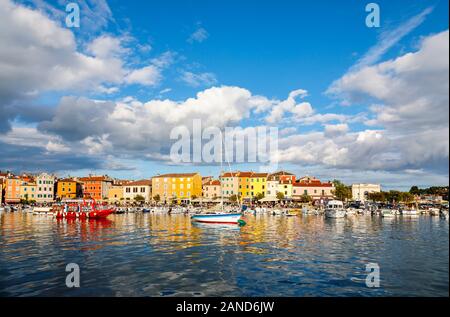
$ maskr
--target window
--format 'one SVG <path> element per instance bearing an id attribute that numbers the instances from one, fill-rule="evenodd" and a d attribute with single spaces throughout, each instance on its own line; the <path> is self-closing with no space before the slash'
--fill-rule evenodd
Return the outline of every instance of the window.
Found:
<path id="1" fill-rule="evenodd" d="M 146 192 L 146 188 L 145 187 L 141 187 L 140 190 L 141 193 L 145 193 Z"/>
<path id="2" fill-rule="evenodd" d="M 131 191 L 129 187 L 126 187 L 126 193 L 130 193 Z"/>
<path id="3" fill-rule="evenodd" d="M 138 192 L 138 188 L 136 187 L 133 188 L 133 193 L 137 193 Z"/>

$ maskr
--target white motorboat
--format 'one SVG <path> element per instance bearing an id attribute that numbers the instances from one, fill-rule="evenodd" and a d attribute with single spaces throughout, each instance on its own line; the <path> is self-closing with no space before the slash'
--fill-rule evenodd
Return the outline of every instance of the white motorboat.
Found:
<path id="1" fill-rule="evenodd" d="M 219 213 L 215 214 L 198 214 L 191 216 L 192 221 L 196 222 L 205 223 L 211 223 L 215 224 L 219 223 L 224 224 L 238 224 L 240 223 L 242 214 L 240 213 Z"/>
<path id="2" fill-rule="evenodd" d="M 418 214 L 417 210 L 412 209 L 410 210 L 404 210 L 402 211 L 402 215 L 410 216 L 414 216 L 418 215 Z"/>
<path id="3" fill-rule="evenodd" d="M 393 217 L 397 215 L 399 213 L 398 210 L 392 209 L 381 209 L 380 211 L 380 215 L 383 217 Z"/>
<path id="4" fill-rule="evenodd" d="M 36 215 L 46 215 L 50 214 L 52 215 L 55 213 L 52 211 L 52 207 L 35 207 L 32 209 L 32 213 Z"/>
<path id="5" fill-rule="evenodd" d="M 439 208 L 429 208 L 429 214 L 432 216 L 438 216 L 440 215 L 440 211 Z"/>
<path id="6" fill-rule="evenodd" d="M 325 217 L 330 218 L 341 218 L 345 217 L 346 213 L 346 210 L 344 209 L 342 201 L 336 200 L 332 200 L 327 203 L 327 205 L 325 209 Z"/>

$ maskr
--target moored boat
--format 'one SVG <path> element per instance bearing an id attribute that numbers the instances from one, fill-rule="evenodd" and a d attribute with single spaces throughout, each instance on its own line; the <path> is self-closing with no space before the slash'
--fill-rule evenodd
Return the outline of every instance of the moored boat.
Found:
<path id="1" fill-rule="evenodd" d="M 115 208 L 106 208 L 98 209 L 95 200 L 89 207 L 85 202 L 82 207 L 80 204 L 68 206 L 67 204 L 57 210 L 55 213 L 56 218 L 61 219 L 98 219 L 105 218 L 109 215 L 115 212 Z"/>
<path id="2" fill-rule="evenodd" d="M 191 220 L 196 222 L 207 223 L 213 223 L 234 224 L 239 224 L 241 219 L 242 215 L 241 213 L 219 213 L 215 214 L 196 214 L 191 216 Z"/>
<path id="3" fill-rule="evenodd" d="M 343 206 L 343 202 L 336 200 L 332 200 L 327 203 L 327 205 L 325 211 L 325 217 L 330 218 L 341 218 L 345 217 L 346 213 L 346 211 Z"/>

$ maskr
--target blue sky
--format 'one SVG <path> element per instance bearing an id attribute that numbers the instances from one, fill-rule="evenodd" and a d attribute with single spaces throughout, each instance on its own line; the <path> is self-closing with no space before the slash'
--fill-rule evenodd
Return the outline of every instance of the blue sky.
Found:
<path id="1" fill-rule="evenodd" d="M 425 159 L 413 159 L 404 165 L 387 159 L 386 164 L 369 164 L 355 169 L 348 158 L 353 150 L 366 153 L 354 159 L 374 161 L 383 147 L 390 146 L 388 154 L 413 155 L 402 145 L 409 140 L 421 140 L 420 136 L 411 137 L 407 127 L 400 130 L 384 119 L 408 101 L 397 100 L 395 91 L 383 94 L 339 81 L 349 74 L 361 75 L 350 69 L 396 29 L 407 28 L 407 22 L 429 9 L 429 13 L 402 36 L 397 37 L 368 67 L 395 60 L 409 53 L 422 52 L 424 39 L 448 30 L 448 1 L 376 1 L 381 11 L 381 28 L 369 28 L 365 25 L 367 1 L 162 1 L 141 1 L 97 0 L 81 1 L 81 28 L 68 30 L 64 25 L 66 1 L 17 1 L 2 0 L 12 4 L 10 9 L 27 8 L 56 23 L 58 29 L 71 31 L 76 42 L 76 52 L 110 62 L 121 61 L 117 73 L 87 76 L 88 87 L 68 79 L 66 85 L 29 83 L 32 94 L 12 91 L 8 86 L 0 92 L 11 97 L 4 103 L 12 105 L 3 109 L 7 123 L 0 139 L 5 145 L 30 147 L 28 143 L 18 140 L 35 129 L 44 143 L 42 156 L 54 163 L 54 172 L 61 174 L 106 173 L 121 178 L 139 178 L 170 171 L 198 170 L 204 174 L 218 174 L 218 166 L 172 166 L 163 160 L 144 157 L 132 147 L 125 153 L 106 127 L 90 135 L 84 134 L 75 140 L 67 136 L 77 134 L 77 128 L 61 128 L 56 114 L 65 95 L 118 103 L 128 96 L 142 104 L 163 99 L 181 103 L 212 87 L 238 87 L 250 92 L 252 96 L 262 96 L 267 100 L 275 100 L 272 107 L 287 99 L 290 92 L 300 89 L 307 90 L 307 97 L 296 98 L 296 102 L 307 102 L 316 114 L 336 114 L 350 117 L 345 119 L 321 121 L 314 119 L 312 124 L 282 119 L 271 123 L 280 129 L 295 128 L 294 135 L 308 135 L 305 141 L 286 140 L 285 154 L 298 150 L 299 155 L 312 148 L 319 159 L 330 154 L 316 145 L 308 146 L 308 142 L 323 142 L 329 139 L 316 137 L 314 133 L 324 133 L 327 125 L 338 125 L 346 131 L 328 146 L 346 153 L 344 158 L 331 157 L 320 162 L 287 160 L 279 164 L 299 174 L 314 174 L 326 179 L 341 178 L 348 182 L 364 181 L 379 182 L 389 188 L 406 188 L 420 177 L 425 185 L 448 183 L 448 156 L 448 139 L 437 146 L 436 153 Z M 120 53 L 114 56 L 102 56 L 91 47 L 95 40 L 104 37 L 118 40 Z M 26 160 L 13 158 L 16 152 L 11 150 L 6 159 L 0 160 L 0 169 L 31 170 L 42 169 L 43 165 L 29 165 Z M 250 115 L 241 117 L 237 125 L 245 127 L 267 124 L 268 108 L 261 112 L 250 109 Z M 359 132 L 373 132 L 381 130 L 384 144 L 366 145 L 359 151 L 356 140 Z M 165 58 L 166 64 L 155 69 L 156 75 L 149 81 L 133 80 L 128 76 L 133 71 L 153 65 Z M 52 56 L 55 64 L 40 70 L 43 77 L 49 77 L 58 65 L 59 59 Z M 80 164 L 61 164 L 71 153 L 80 154 Z M 100 89 L 91 89 L 93 84 L 114 89 L 112 94 Z M 112 161 L 108 165 L 90 163 L 105 157 Z M 25 114 L 13 109 L 17 105 L 34 110 Z M 338 96 L 328 93 L 334 82 L 338 84 Z M 373 111 L 374 104 L 384 107 L 385 113 Z M 444 118 L 441 129 L 448 129 L 448 118 Z M 255 165 L 244 164 L 238 167 L 257 169 Z M 34 62 L 44 66 L 44 56 Z M 402 74 L 396 74 L 400 82 L 406 82 Z M 404 111 L 405 118 L 410 119 L 410 111 Z M 283 116 L 293 115 L 286 108 Z M 424 128 L 431 126 L 428 121 L 423 123 Z M 368 83 L 377 88 L 379 82 Z M 67 76 L 61 73 L 62 83 Z M 357 119 L 359 113 L 366 119 Z M 39 38 L 41 44 L 46 38 Z"/>

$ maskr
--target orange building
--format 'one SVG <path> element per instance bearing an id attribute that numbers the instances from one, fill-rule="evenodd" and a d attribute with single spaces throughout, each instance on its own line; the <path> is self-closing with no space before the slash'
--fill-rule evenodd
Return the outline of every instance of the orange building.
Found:
<path id="1" fill-rule="evenodd" d="M 87 199 L 91 198 L 92 199 L 99 200 L 108 199 L 108 192 L 113 183 L 112 179 L 107 176 L 91 176 L 87 177 L 79 178 L 82 185 L 83 197 Z"/>
<path id="2" fill-rule="evenodd" d="M 65 179 L 59 179 L 57 182 L 57 198 L 62 200 L 63 199 L 72 199 L 76 198 L 81 197 L 82 189 L 81 183 L 75 179 L 71 178 L 67 178 Z"/>
<path id="3" fill-rule="evenodd" d="M 11 176 L 7 178 L 6 177 L 5 190 L 5 203 L 20 203 L 20 190 L 22 183 L 23 182 L 21 178 L 17 176 Z"/>

